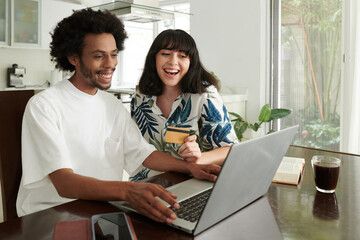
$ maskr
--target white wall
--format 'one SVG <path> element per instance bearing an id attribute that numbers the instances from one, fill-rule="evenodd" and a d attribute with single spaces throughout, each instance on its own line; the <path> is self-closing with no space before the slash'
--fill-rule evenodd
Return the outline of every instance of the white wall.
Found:
<path id="1" fill-rule="evenodd" d="M 70 16 L 73 12 L 73 10 L 78 10 L 86 7 L 79 4 L 73 4 L 68 2 L 64 2 L 57 0 L 42 0 L 42 10 L 41 25 L 42 29 L 41 44 L 42 48 L 49 48 L 49 43 L 50 45 L 51 39 L 50 32 L 52 32 L 57 23 L 65 17 Z"/>
<path id="2" fill-rule="evenodd" d="M 50 60 L 50 55 L 49 46 L 51 39 L 50 33 L 58 22 L 65 17 L 71 15 L 73 10 L 83 8 L 83 5 L 72 4 L 65 2 L 50 0 L 43 0 L 41 7 L 41 48 L 26 48 L 0 47 L 0 90 L 6 88 L 7 68 L 11 67 L 13 63 L 17 63 L 18 65 L 26 68 L 25 83 L 27 85 L 41 84 L 50 79 L 50 72 L 54 69 L 54 65 Z"/>
<path id="3" fill-rule="evenodd" d="M 261 107 L 267 102 L 266 97 L 266 77 L 268 69 L 266 64 L 267 56 L 267 27 L 268 22 L 267 7 L 267 1 L 259 0 L 229 0 L 225 1 L 211 0 L 190 0 L 191 12 L 191 34 L 194 38 L 197 44 L 200 54 L 202 62 L 208 71 L 214 71 L 224 85 L 234 87 L 248 88 L 248 99 L 246 113 L 247 120 L 253 121 L 257 119 Z"/>

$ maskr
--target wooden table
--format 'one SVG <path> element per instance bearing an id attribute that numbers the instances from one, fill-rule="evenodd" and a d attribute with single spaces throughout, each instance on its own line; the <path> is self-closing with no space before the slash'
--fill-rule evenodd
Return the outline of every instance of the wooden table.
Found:
<path id="1" fill-rule="evenodd" d="M 287 156 L 300 157 L 305 158 L 306 164 L 303 179 L 300 185 L 296 187 L 286 185 L 272 184 L 267 194 L 270 204 L 279 227 L 284 239 L 360 239 L 360 156 L 356 155 L 291 146 L 288 151 Z M 336 157 L 342 159 L 338 184 L 335 194 L 322 194 L 316 191 L 313 178 L 313 174 L 310 161 L 313 155 L 324 155 Z"/>
<path id="2" fill-rule="evenodd" d="M 360 156 L 293 146 L 288 149 L 287 156 L 302 157 L 306 159 L 305 171 L 301 183 L 297 186 L 278 184 L 271 184 L 268 194 L 201 234 L 195 237 L 165 225 L 154 222 L 147 218 L 133 213 L 129 213 L 139 240 L 144 239 L 357 239 L 360 235 L 360 179 Z M 0 224 L 0 239 L 52 239 L 54 225 L 59 221 L 64 221 L 88 218 L 95 214 L 119 211 L 118 208 L 106 202 L 75 200 L 75 201 L 9 221 Z M 312 155 L 328 155 L 342 158 L 339 181 L 335 194 L 321 194 L 316 191 L 310 163 Z M 178 182 L 187 179 L 185 175 L 170 173 L 160 175 L 157 181 L 165 181 Z"/>

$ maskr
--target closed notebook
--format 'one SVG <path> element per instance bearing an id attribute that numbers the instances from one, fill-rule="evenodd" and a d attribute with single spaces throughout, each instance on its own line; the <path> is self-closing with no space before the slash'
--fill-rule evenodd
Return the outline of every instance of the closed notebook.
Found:
<path id="1" fill-rule="evenodd" d="M 83 220 L 65 221 L 57 222 L 54 227 L 53 240 L 92 240 L 91 220 L 89 219 L 81 219 Z M 131 220 L 129 216 L 126 216 L 131 232 L 132 232 L 132 236 L 134 240 L 138 240 L 137 239 Z"/>
<path id="2" fill-rule="evenodd" d="M 83 220 L 65 221 L 57 222 L 55 225 L 54 229 L 53 240 L 90 240 L 92 239 L 91 228 L 91 223 L 90 219 L 81 219 Z"/>

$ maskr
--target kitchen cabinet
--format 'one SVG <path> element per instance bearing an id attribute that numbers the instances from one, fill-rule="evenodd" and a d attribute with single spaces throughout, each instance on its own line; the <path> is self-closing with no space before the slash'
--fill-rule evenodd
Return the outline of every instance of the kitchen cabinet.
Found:
<path id="1" fill-rule="evenodd" d="M 33 1 L 25 0 L 11 0 L 11 46 L 20 46 L 24 47 L 31 46 L 40 46 L 40 20 L 41 12 L 40 14 L 41 6 L 41 0 L 31 0 Z"/>
<path id="2" fill-rule="evenodd" d="M 8 46 L 21 47 L 40 47 L 40 22 L 41 12 L 40 14 L 41 6 L 41 0 L 0 0 L 0 45 Z"/>
<path id="3" fill-rule="evenodd" d="M 8 0 L 0 0 L 0 45 L 8 45 L 8 6 Z"/>

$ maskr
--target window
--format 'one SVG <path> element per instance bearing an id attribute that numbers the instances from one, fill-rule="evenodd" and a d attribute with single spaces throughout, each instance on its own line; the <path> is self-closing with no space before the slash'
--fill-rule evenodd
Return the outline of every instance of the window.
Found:
<path id="1" fill-rule="evenodd" d="M 304 1 L 284 0 L 272 0 L 272 66 L 271 93 L 273 107 L 289 108 L 293 110 L 292 116 L 279 121 L 273 126 L 274 130 L 296 124 L 300 124 L 300 131 L 293 143 L 299 145 L 360 154 L 360 67 L 360 15 L 360 2 L 356 0 L 308 0 Z"/>
<path id="2" fill-rule="evenodd" d="M 128 35 L 128 39 L 125 40 L 124 51 L 121 51 L 118 57 L 119 59 L 118 64 L 112 84 L 112 87 L 131 88 L 135 88 L 138 81 L 142 72 L 146 55 L 154 38 L 154 32 L 153 27 L 154 23 L 140 23 L 124 21 L 124 25 Z"/>
<path id="3" fill-rule="evenodd" d="M 342 35 L 342 0 L 309 0 L 305 1 L 281 0 L 275 1 L 273 15 L 278 17 L 278 24 L 273 28 L 279 38 L 277 42 L 274 41 L 274 53 L 279 53 L 278 57 L 274 54 L 274 67 L 278 73 L 273 79 L 272 90 L 274 107 L 288 108 L 293 110 L 292 116 L 282 119 L 275 128 L 285 128 L 292 125 L 299 124 L 300 130 L 293 143 L 297 145 L 340 151 L 340 129 L 341 95 L 342 57 L 341 47 Z"/>

